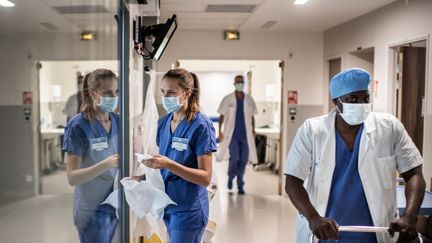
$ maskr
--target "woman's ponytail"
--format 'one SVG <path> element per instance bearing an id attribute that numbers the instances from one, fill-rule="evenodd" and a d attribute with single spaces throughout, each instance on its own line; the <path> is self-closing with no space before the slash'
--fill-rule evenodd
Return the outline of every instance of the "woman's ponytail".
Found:
<path id="1" fill-rule="evenodd" d="M 91 73 L 89 73 L 85 75 L 85 76 L 82 83 L 82 101 L 81 112 L 83 112 L 87 120 L 91 121 L 92 119 L 93 121 L 95 111 L 93 105 L 93 100 L 90 94 L 89 83 L 89 79 L 91 75 Z"/>
<path id="2" fill-rule="evenodd" d="M 200 86 L 198 78 L 196 74 L 191 72 L 190 73 L 193 79 L 193 87 L 191 90 L 191 95 L 188 100 L 188 107 L 186 111 L 186 117 L 188 121 L 191 121 L 195 115 L 196 113 L 200 111 L 200 99 L 199 101 L 200 93 Z"/>

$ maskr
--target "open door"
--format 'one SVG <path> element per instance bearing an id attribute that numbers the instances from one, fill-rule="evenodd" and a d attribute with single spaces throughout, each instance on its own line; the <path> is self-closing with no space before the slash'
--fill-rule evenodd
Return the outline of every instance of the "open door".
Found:
<path id="1" fill-rule="evenodd" d="M 426 47 L 420 47 L 411 45 L 399 47 L 398 61 L 399 71 L 397 78 L 400 84 L 396 91 L 397 96 L 396 100 L 397 110 L 397 116 L 404 125 L 408 133 L 421 153 L 423 149 L 424 118 L 425 106 L 425 96 L 426 52 Z"/>
<path id="2" fill-rule="evenodd" d="M 333 77 L 340 72 L 341 72 L 341 58 L 337 58 L 335 59 L 329 60 L 329 83 L 332 78 Z M 330 96 L 329 97 L 329 111 L 333 109 L 334 105 Z"/>

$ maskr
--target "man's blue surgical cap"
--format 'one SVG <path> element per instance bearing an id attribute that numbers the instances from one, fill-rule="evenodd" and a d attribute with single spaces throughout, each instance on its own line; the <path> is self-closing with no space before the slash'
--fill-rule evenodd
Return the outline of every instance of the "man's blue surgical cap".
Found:
<path id="1" fill-rule="evenodd" d="M 359 91 L 367 91 L 371 78 L 368 72 L 362 69 L 358 68 L 352 68 L 343 71 L 336 75 L 331 79 L 329 87 L 331 99 L 335 99 L 345 95 L 351 93 Z"/>

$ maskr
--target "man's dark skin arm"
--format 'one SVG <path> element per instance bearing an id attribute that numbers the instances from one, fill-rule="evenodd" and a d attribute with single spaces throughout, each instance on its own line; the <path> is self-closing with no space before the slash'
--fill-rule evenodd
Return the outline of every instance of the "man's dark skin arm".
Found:
<path id="1" fill-rule="evenodd" d="M 222 132 L 222 127 L 224 120 L 224 115 L 220 115 L 219 122 L 219 137 L 218 139 L 220 143 L 223 142 L 224 138 L 224 134 Z"/>
<path id="2" fill-rule="evenodd" d="M 389 231 L 392 236 L 394 235 L 394 232 L 401 232 L 397 243 L 410 243 L 417 238 L 416 223 L 416 218 L 422 202 L 424 197 L 425 190 L 426 184 L 423 176 L 422 169 L 421 165 L 401 174 L 406 184 L 405 189 L 406 204 L 406 208 L 404 214 L 398 219 L 391 223 Z"/>
<path id="3" fill-rule="evenodd" d="M 323 217 L 321 217 L 311 203 L 308 195 L 303 185 L 303 180 L 293 176 L 287 174 L 286 179 L 286 185 L 285 190 L 294 206 L 296 207 L 300 214 L 301 214 L 306 218 L 309 223 L 309 227 L 315 236 L 323 240 L 337 240 L 338 236 L 338 226 L 335 220 Z"/>

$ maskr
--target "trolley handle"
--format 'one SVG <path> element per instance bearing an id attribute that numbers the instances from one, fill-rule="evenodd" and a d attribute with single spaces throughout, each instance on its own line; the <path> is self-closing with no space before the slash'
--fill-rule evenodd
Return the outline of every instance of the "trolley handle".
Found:
<path id="1" fill-rule="evenodd" d="M 388 234 L 389 227 L 382 227 L 364 226 L 339 226 L 338 228 L 339 232 L 353 232 L 372 233 L 382 233 L 387 232 Z M 309 243 L 313 243 L 315 237 L 313 233 L 312 232 L 309 238 Z M 423 243 L 423 240 L 420 233 L 418 234 L 419 242 L 422 243 Z"/>

